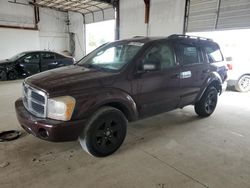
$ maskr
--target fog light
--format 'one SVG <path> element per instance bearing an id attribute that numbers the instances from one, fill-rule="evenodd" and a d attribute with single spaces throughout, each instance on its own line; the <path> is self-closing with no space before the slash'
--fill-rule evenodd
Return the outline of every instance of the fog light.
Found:
<path id="1" fill-rule="evenodd" d="M 39 136 L 41 136 L 43 138 L 48 138 L 49 134 L 48 131 L 42 128 L 41 127 L 38 131 Z"/>

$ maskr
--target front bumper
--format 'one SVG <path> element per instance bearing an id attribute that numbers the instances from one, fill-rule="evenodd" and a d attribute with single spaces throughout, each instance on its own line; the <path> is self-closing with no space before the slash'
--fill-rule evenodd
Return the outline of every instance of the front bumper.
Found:
<path id="1" fill-rule="evenodd" d="M 48 119 L 37 118 L 26 110 L 21 99 L 18 99 L 15 103 L 16 114 L 19 122 L 21 125 L 25 130 L 27 132 L 35 136 L 44 140 L 57 142 L 64 141 L 71 141 L 76 140 L 82 131 L 86 123 L 86 120 L 71 121 L 67 121 L 67 122 Z"/>

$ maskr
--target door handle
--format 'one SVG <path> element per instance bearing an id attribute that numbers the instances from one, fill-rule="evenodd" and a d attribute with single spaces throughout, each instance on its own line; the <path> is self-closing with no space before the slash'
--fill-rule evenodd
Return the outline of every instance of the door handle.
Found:
<path id="1" fill-rule="evenodd" d="M 184 79 L 192 77 L 192 75 L 191 71 L 184 71 L 186 72 L 181 72 L 180 75 L 180 79 Z"/>
<path id="2" fill-rule="evenodd" d="M 57 62 L 52 62 L 52 65 L 57 65 L 59 63 Z"/>

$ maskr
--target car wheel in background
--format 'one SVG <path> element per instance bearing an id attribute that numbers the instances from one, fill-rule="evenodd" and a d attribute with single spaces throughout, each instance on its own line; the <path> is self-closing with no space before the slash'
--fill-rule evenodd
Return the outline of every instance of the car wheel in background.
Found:
<path id="1" fill-rule="evenodd" d="M 2 71 L 0 71 L 0 80 L 3 81 L 7 80 L 7 76 L 6 72 Z"/>
<path id="2" fill-rule="evenodd" d="M 195 104 L 195 112 L 201 117 L 207 117 L 211 115 L 214 111 L 217 105 L 218 96 L 218 92 L 215 87 L 211 86 L 213 87 L 208 87 L 208 88 L 204 93 L 200 100 Z"/>
<path id="3" fill-rule="evenodd" d="M 243 92 L 245 92 L 250 91 L 250 75 L 243 75 L 238 81 L 235 86 L 236 91 Z"/>
<path id="4" fill-rule="evenodd" d="M 16 71 L 13 70 L 9 72 L 8 75 L 8 80 L 14 80 L 18 78 L 18 75 Z"/>
<path id="5" fill-rule="evenodd" d="M 116 151 L 120 147 L 124 140 L 126 135 L 127 124 L 127 120 L 123 113 L 119 110 L 115 108 L 111 107 L 102 107 L 92 116 L 87 124 L 85 129 L 79 137 L 80 144 L 85 151 L 91 155 L 98 157 L 104 157 L 110 155 Z"/>

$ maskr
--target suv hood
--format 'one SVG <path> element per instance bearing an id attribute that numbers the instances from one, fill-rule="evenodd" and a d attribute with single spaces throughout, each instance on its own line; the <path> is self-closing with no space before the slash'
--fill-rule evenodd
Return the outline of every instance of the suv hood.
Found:
<path id="1" fill-rule="evenodd" d="M 96 70 L 83 67 L 76 65 L 68 66 L 47 71 L 43 72 L 27 78 L 25 80 L 26 83 L 36 88 L 41 89 L 47 92 L 51 97 L 70 94 L 80 90 L 112 84 L 114 80 L 116 74 L 108 72 L 103 72 Z"/>

